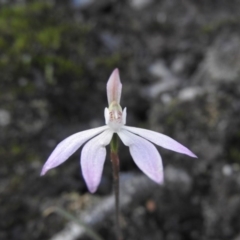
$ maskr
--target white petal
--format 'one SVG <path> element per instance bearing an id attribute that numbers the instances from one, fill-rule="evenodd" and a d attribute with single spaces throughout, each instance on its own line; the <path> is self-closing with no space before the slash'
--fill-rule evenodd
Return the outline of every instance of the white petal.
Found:
<path id="1" fill-rule="evenodd" d="M 122 121 L 125 126 L 126 123 L 127 111 L 126 106 L 123 111 L 122 117 Z"/>
<path id="2" fill-rule="evenodd" d="M 123 128 L 134 133 L 139 135 L 144 138 L 162 147 L 170 150 L 188 155 L 192 157 L 197 158 L 197 156 L 187 148 L 173 139 L 163 134 L 159 133 L 149 130 L 140 128 L 125 126 L 123 126 Z"/>
<path id="3" fill-rule="evenodd" d="M 109 144 L 112 138 L 113 133 L 114 132 L 109 129 L 108 129 L 102 133 L 89 141 L 83 148 L 81 155 L 81 167 L 83 176 L 90 192 L 95 192 L 100 182 L 102 174 L 103 168 L 104 163 L 106 155 L 106 150 L 105 146 Z"/>
<path id="4" fill-rule="evenodd" d="M 109 105 L 114 101 L 118 103 L 119 104 L 120 102 L 122 86 L 120 79 L 119 73 L 118 69 L 115 69 L 112 73 L 107 83 L 107 96 Z"/>
<path id="5" fill-rule="evenodd" d="M 107 126 L 104 126 L 96 128 L 80 132 L 77 133 L 70 136 L 59 143 L 47 160 L 42 169 L 41 175 L 43 175 L 49 170 L 61 164 L 69 158 L 77 149 L 81 147 L 81 145 L 91 138 L 107 129 L 109 127 Z"/>
<path id="6" fill-rule="evenodd" d="M 162 183 L 163 181 L 163 169 L 161 157 L 156 148 L 153 144 L 142 138 L 132 133 L 125 130 L 122 130 L 118 132 L 118 134 L 121 139 L 126 146 L 129 146 L 131 155 L 133 159 L 136 164 L 147 176 L 153 180 L 158 183 Z"/>
<path id="7" fill-rule="evenodd" d="M 106 126 L 109 122 L 109 117 L 110 119 L 109 113 L 109 109 L 107 108 L 106 107 L 104 111 L 105 121 Z"/>

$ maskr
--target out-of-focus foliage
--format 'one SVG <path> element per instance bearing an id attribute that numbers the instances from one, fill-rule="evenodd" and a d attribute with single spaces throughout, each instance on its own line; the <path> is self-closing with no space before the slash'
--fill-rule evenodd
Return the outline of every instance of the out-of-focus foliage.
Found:
<path id="1" fill-rule="evenodd" d="M 72 21 L 61 8 L 58 8 L 47 2 L 35 2 L 25 5 L 16 5 L 11 7 L 7 6 L 0 9 L 0 67 L 11 72 L 20 71 L 22 75 L 30 73 L 32 67 L 38 68 L 44 70 L 47 82 L 51 85 L 53 80 L 52 71 L 56 74 L 76 74 L 77 76 L 81 75 L 81 60 L 83 61 L 85 50 L 84 46 L 86 42 L 86 34 L 91 30 L 90 26 Z M 76 61 L 76 56 L 81 57 Z"/>
<path id="2" fill-rule="evenodd" d="M 0 79 L 1 77 L 0 87 L 10 91 L 12 96 L 18 98 L 30 98 L 43 95 L 48 98 L 52 111 L 56 102 L 62 109 L 57 114 L 62 115 L 62 110 L 67 111 L 75 110 L 70 107 L 68 102 L 76 101 L 75 94 L 79 95 L 79 102 L 83 100 L 87 96 L 88 90 L 96 88 L 95 80 L 98 72 L 92 72 L 92 67 L 105 67 L 112 70 L 120 60 L 120 56 L 118 52 L 107 55 L 100 50 L 96 43 L 98 40 L 92 23 L 78 18 L 74 10 L 67 6 L 64 7 L 60 4 L 54 4 L 49 1 L 31 1 L 26 4 L 7 5 L 0 8 Z M 63 95 L 63 91 L 72 93 L 67 95 L 67 99 Z M 0 95 L 0 100 L 5 101 L 6 98 Z"/>

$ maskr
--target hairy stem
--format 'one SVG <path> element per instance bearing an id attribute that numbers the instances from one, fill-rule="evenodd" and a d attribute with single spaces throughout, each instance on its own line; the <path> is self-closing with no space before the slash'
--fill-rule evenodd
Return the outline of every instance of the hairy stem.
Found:
<path id="1" fill-rule="evenodd" d="M 119 167 L 118 148 L 118 139 L 116 134 L 114 134 L 114 135 L 111 142 L 111 159 L 113 171 L 114 190 L 115 196 L 115 214 L 116 228 L 116 232 L 117 240 L 122 240 L 121 232 L 120 228 L 120 224 L 119 217 L 120 219 L 119 208 Z"/>

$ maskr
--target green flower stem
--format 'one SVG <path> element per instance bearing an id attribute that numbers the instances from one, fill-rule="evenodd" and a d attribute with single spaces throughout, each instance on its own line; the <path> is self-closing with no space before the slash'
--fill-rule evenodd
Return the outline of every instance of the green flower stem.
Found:
<path id="1" fill-rule="evenodd" d="M 112 139 L 111 142 L 111 159 L 113 171 L 114 188 L 115 198 L 115 214 L 116 220 L 115 218 L 116 224 L 116 232 L 117 240 L 122 240 L 119 217 L 120 217 L 119 210 L 119 167 L 118 148 L 118 138 L 116 134 L 114 134 Z"/>
<path id="2" fill-rule="evenodd" d="M 116 153 L 117 155 L 118 151 L 118 137 L 116 133 L 115 132 L 110 143 L 111 149 L 111 153 Z"/>

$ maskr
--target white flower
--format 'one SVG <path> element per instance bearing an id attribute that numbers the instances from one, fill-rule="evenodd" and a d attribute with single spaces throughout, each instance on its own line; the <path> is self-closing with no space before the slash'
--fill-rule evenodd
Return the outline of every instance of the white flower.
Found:
<path id="1" fill-rule="evenodd" d="M 83 176 L 90 192 L 95 192 L 100 182 L 102 174 L 104 162 L 106 157 L 106 147 L 110 142 L 114 133 L 116 133 L 125 145 L 129 147 L 131 155 L 137 166 L 151 179 L 158 183 L 163 183 L 163 169 L 161 157 L 153 143 L 167 149 L 188 155 L 195 158 L 197 156 L 188 149 L 173 139 L 165 135 L 152 131 L 140 128 L 125 126 L 127 113 L 126 112 L 126 108 L 122 111 L 120 104 L 122 85 L 120 81 L 119 72 L 116 68 L 111 75 L 107 84 L 107 93 L 109 108 L 105 108 L 104 112 L 106 125 L 101 127 L 83 131 L 72 135 L 60 142 L 50 156 L 44 165 L 41 174 L 42 176 L 49 170 L 56 167 L 65 161 L 79 148 L 85 143 L 86 143 L 82 150 L 81 157 L 81 167 Z"/>

